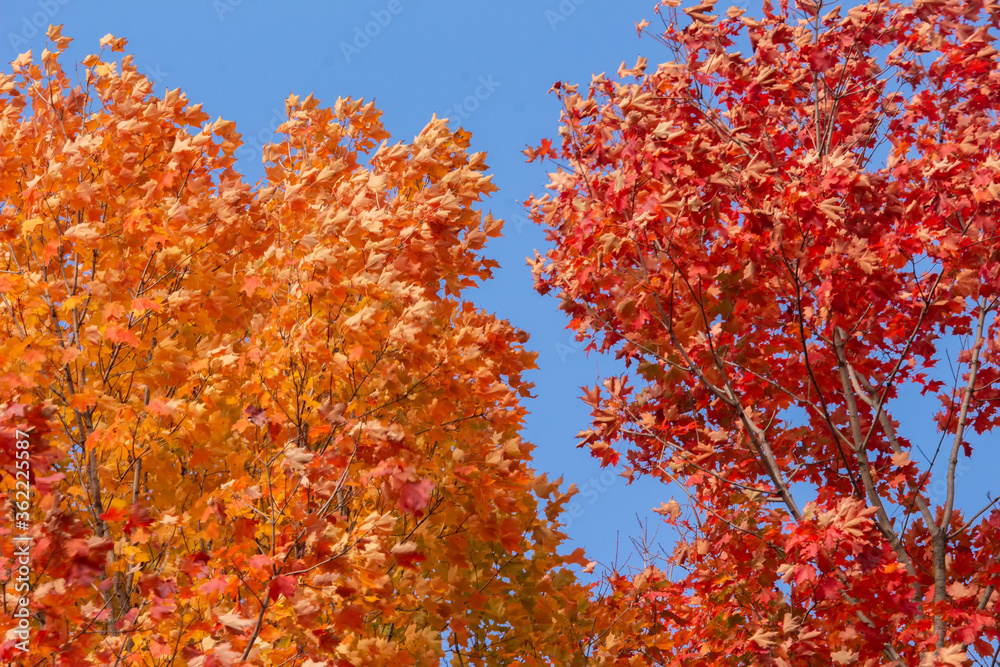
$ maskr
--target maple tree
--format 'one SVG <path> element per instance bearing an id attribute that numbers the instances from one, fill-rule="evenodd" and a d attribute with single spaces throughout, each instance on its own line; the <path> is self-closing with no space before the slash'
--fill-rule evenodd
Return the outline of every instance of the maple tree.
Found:
<path id="1" fill-rule="evenodd" d="M 414 665 L 583 664 L 600 627 L 588 614 L 589 590 L 574 579 L 569 564 L 586 564 L 581 551 L 561 557 L 557 519 L 570 494 L 530 468 L 532 446 L 520 439 L 534 354 L 525 350 L 526 334 L 473 306 L 462 294 L 496 266 L 480 252 L 503 224 L 475 207 L 493 189 L 483 153 L 469 153 L 469 134 L 435 118 L 409 144 L 391 143 L 372 104 L 342 98 L 330 109 L 312 98 L 289 97 L 282 140 L 264 148 L 266 179 L 251 187 L 233 167 L 240 138 L 232 122 L 210 118 L 176 89 L 158 98 L 113 35 L 81 63 L 81 82 L 73 84 L 58 60 L 71 41 L 54 27 L 39 61 L 23 53 L 0 78 L 0 406 L 0 457 L 4 466 L 0 572 L 5 584 L 2 655 L 8 665 Z M 13 616 L 18 559 L 12 552 L 15 470 L 22 439 L 28 443 L 31 480 L 30 653 L 20 651 Z"/>
<path id="2" fill-rule="evenodd" d="M 560 140 L 527 149 L 528 157 L 557 162 L 546 193 L 527 202 L 531 217 L 546 228 L 552 248 L 531 260 L 538 291 L 557 295 L 579 338 L 625 361 L 626 372 L 584 392 L 594 420 L 580 438 L 602 463 L 675 484 L 679 494 L 657 510 L 678 533 L 673 551 L 651 557 L 642 572 L 611 572 L 609 608 L 644 608 L 648 625 L 603 646 L 619 659 L 642 656 L 646 664 L 905 665 L 990 665 L 997 661 L 1000 513 L 987 492 L 977 507 L 957 508 L 958 468 L 1000 425 L 1000 245 L 995 234 L 1000 213 L 1000 70 L 995 43 L 1000 7 L 995 0 L 868 1 L 844 10 L 821 2 L 764 2 L 759 19 L 734 6 L 720 16 L 711 0 L 681 10 L 678 0 L 665 0 L 657 6 L 663 32 L 638 24 L 671 53 L 669 61 L 651 69 L 644 58 L 613 76 L 597 75 L 587 88 L 556 83 L 563 107 Z M 915 389 L 941 402 L 932 424 L 907 431 Z"/>

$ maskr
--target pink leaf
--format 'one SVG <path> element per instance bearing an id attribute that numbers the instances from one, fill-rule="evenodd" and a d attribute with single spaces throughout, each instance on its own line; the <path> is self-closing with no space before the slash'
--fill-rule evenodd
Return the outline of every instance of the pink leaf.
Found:
<path id="1" fill-rule="evenodd" d="M 408 513 L 417 514 L 422 512 L 429 504 L 430 494 L 434 487 L 434 483 L 428 479 L 424 479 L 417 482 L 411 482 L 404 485 L 401 490 L 398 506 L 401 511 Z"/>

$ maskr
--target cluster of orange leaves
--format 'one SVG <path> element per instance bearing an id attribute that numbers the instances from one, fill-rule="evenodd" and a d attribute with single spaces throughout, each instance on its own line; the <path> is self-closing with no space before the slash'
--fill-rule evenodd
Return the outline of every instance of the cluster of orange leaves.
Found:
<path id="1" fill-rule="evenodd" d="M 496 265 L 479 252 L 503 225 L 476 206 L 493 189 L 483 153 L 469 153 L 469 134 L 435 118 L 408 144 L 390 142 L 373 105 L 341 98 L 331 109 L 311 98 L 289 97 L 282 141 L 265 148 L 266 179 L 252 187 L 233 168 L 240 137 L 231 121 L 214 120 L 175 89 L 158 98 L 114 36 L 82 62 L 82 81 L 71 82 L 59 60 L 70 41 L 55 27 L 38 63 L 23 53 L 0 80 L 0 402 L 5 407 L 0 439 L 5 470 L 14 470 L 14 430 L 27 430 L 32 444 L 30 653 L 20 651 L 15 609 L 12 498 L 0 500 L 0 572 L 7 586 L 0 657 L 9 665 L 419 665 L 584 664 L 604 631 L 589 612 L 590 590 L 577 582 L 568 565 L 584 565 L 582 551 L 561 557 L 557 518 L 569 495 L 530 469 L 531 446 L 520 438 L 534 354 L 523 349 L 527 336 L 462 297 Z"/>

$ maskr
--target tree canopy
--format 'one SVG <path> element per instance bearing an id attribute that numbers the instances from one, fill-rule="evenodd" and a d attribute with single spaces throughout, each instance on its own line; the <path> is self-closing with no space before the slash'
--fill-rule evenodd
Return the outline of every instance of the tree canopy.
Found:
<path id="1" fill-rule="evenodd" d="M 538 291 L 555 293 L 579 338 L 624 360 L 630 370 L 583 394 L 594 415 L 580 442 L 604 462 L 675 485 L 681 499 L 669 499 L 658 511 L 680 533 L 674 548 L 637 575 L 611 577 L 618 590 L 639 596 L 660 622 L 633 645 L 656 664 L 849 664 L 958 665 L 996 661 L 1000 515 L 987 493 L 971 512 L 955 506 L 959 464 L 990 440 L 998 421 L 1000 267 L 996 230 L 1000 206 L 1000 71 L 995 43 L 1000 4 L 971 1 L 864 2 L 848 9 L 813 2 L 764 4 L 761 19 L 733 6 L 721 17 L 710 0 L 684 9 L 673 0 L 659 3 L 664 29 L 652 34 L 670 57 L 654 69 L 643 59 L 585 87 L 555 84 L 564 107 L 560 140 L 526 150 L 529 158 L 557 161 L 546 194 L 529 202 L 533 219 L 546 226 L 553 247 L 532 262 Z M 899 420 L 913 387 L 941 401 L 931 431 L 905 438 Z"/>
<path id="2" fill-rule="evenodd" d="M 16 627 L 17 537 L 30 538 L 30 654 L 10 632 L 0 649 L 7 664 L 263 665 L 504 664 L 570 664 L 593 629 L 588 592 L 566 568 L 583 554 L 557 555 L 564 537 L 555 521 L 568 495 L 530 468 L 532 446 L 520 438 L 534 354 L 525 350 L 526 334 L 469 303 L 463 291 L 489 276 L 494 263 L 480 252 L 503 224 L 475 207 L 493 188 L 483 153 L 469 153 L 469 135 L 435 118 L 408 144 L 390 142 L 373 104 L 342 98 L 330 109 L 312 98 L 289 97 L 282 141 L 266 148 L 266 181 L 251 187 L 233 169 L 240 138 L 231 121 L 213 120 L 177 90 L 157 98 L 116 37 L 104 38 L 101 53 L 84 59 L 80 83 L 72 83 L 59 61 L 70 40 L 53 27 L 52 46 L 37 62 L 25 53 L 0 80 L 0 306 L 0 400 L 3 410 L 4 517 L 16 511 L 14 470 L 24 449 L 33 492 L 25 524 L 1 523 L 7 588 L 5 627 Z"/>

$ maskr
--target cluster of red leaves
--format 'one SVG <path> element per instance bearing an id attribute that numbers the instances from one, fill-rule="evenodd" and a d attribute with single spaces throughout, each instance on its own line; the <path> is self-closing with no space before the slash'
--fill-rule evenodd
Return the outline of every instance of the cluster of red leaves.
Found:
<path id="1" fill-rule="evenodd" d="M 995 508 L 964 519 L 955 506 L 958 463 L 973 450 L 968 428 L 987 434 L 998 424 L 1000 261 L 1000 63 L 995 46 L 1000 4 L 978 0 L 918 0 L 913 5 L 874 1 L 843 10 L 810 3 L 763 5 L 763 18 L 751 18 L 736 6 L 719 18 L 710 0 L 679 12 L 671 0 L 657 8 L 666 29 L 656 37 L 673 59 L 648 72 L 645 59 L 612 77 L 596 76 L 586 92 L 557 83 L 564 109 L 561 145 L 544 144 L 526 154 L 559 161 L 545 195 L 528 202 L 532 217 L 547 227 L 552 249 L 532 262 L 538 291 L 556 293 L 581 341 L 626 360 L 630 372 L 584 392 L 594 418 L 581 440 L 607 466 L 624 456 L 629 473 L 677 483 L 688 499 L 686 512 L 674 500 L 660 510 L 681 536 L 662 569 L 612 581 L 608 604 L 625 609 L 647 600 L 647 631 L 626 633 L 604 647 L 608 655 L 667 664 L 957 664 L 993 658 L 997 628 L 1000 536 Z M 899 433 L 900 388 L 910 383 L 939 396 L 943 406 L 933 430 L 913 443 Z M 959 348 L 955 384 L 941 385 L 948 345 Z M 909 456 L 917 447 L 938 459 L 937 476 Z"/>

